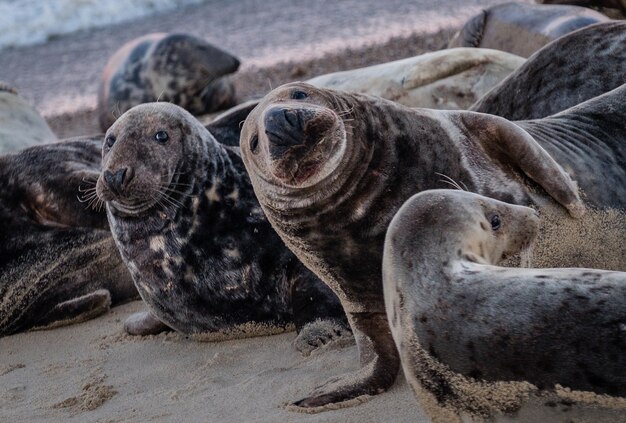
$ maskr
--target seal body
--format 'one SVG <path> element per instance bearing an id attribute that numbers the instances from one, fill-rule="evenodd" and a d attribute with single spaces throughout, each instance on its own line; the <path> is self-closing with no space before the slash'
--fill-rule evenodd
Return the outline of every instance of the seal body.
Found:
<path id="1" fill-rule="evenodd" d="M 107 132 L 102 152 L 102 171 L 97 184 L 98 195 L 106 203 L 108 220 L 117 245 L 141 296 L 155 316 L 169 327 L 186 334 L 201 336 L 227 332 L 238 336 L 259 334 L 280 329 L 293 322 L 299 330 L 318 319 L 333 320 L 340 328 L 323 337 L 349 335 L 340 304 L 332 292 L 295 258 L 285 246 L 267 221 L 255 197 L 242 161 L 235 150 L 221 144 L 192 116 L 181 108 L 167 103 L 152 103 L 135 107 L 123 115 Z M 256 324 L 256 329 L 250 329 L 250 324 Z"/>
<path id="2" fill-rule="evenodd" d="M 448 190 L 431 190 L 414 195 L 402 206 L 391 222 L 386 236 L 383 263 L 383 278 L 385 303 L 393 337 L 400 353 L 405 374 L 417 393 L 424 386 L 444 403 L 477 404 L 462 398 L 473 393 L 461 387 L 462 382 L 476 381 L 527 381 L 542 389 L 550 389 L 559 384 L 568 388 L 622 396 L 626 395 L 626 358 L 623 353 L 626 343 L 626 273 L 580 268 L 531 269 L 497 267 L 502 256 L 517 253 L 532 242 L 539 230 L 539 220 L 534 209 L 509 204 L 468 192 Z M 484 410 L 464 410 L 469 412 L 488 411 L 487 403 L 495 399 L 483 398 Z M 422 358 L 425 354 L 445 365 L 447 369 Z M 467 377 L 466 381 L 449 375 L 449 370 Z"/>
<path id="3" fill-rule="evenodd" d="M 0 154 L 12 152 L 31 146 L 48 142 L 56 141 L 57 138 L 40 114 L 23 99 L 18 95 L 16 91 L 7 86 L 0 84 Z"/>
<path id="4" fill-rule="evenodd" d="M 337 293 L 347 314 L 358 344 L 362 367 L 356 374 L 330 384 L 295 404 L 306 407 L 313 407 L 380 392 L 389 387 L 395 378 L 399 363 L 386 320 L 382 294 L 381 267 L 385 231 L 395 212 L 414 193 L 443 186 L 444 175 L 465 185 L 467 189 L 512 203 L 523 204 L 553 199 L 578 218 L 584 213 L 575 183 L 534 139 L 517 125 L 498 117 L 470 112 L 412 109 L 375 97 L 316 88 L 306 84 L 287 84 L 268 94 L 246 119 L 241 136 L 241 152 L 258 198 L 272 224 L 288 246 Z M 529 188 L 532 183 L 543 188 L 537 193 Z"/>
<path id="5" fill-rule="evenodd" d="M 611 20 L 604 15 L 583 7 L 559 5 L 537 5 L 511 2 L 490 7 L 468 20 L 461 30 L 450 40 L 448 47 L 478 47 L 501 50 L 524 57 L 528 57 L 548 43 L 575 30 L 597 23 Z"/>
<path id="6" fill-rule="evenodd" d="M 335 89 L 374 95 L 411 107 L 424 107 L 436 109 L 466 109 L 524 62 L 523 58 L 508 53 L 485 49 L 455 48 L 428 53 L 409 58 L 363 68 L 328 74 L 311 79 L 307 82 L 317 87 Z"/>
<path id="7" fill-rule="evenodd" d="M 546 4 L 568 4 L 587 7 L 595 9 L 615 19 L 624 19 L 626 16 L 626 1 L 622 0 L 537 0 L 537 3 Z"/>
<path id="8" fill-rule="evenodd" d="M 105 312 L 111 304 L 127 301 L 137 296 L 131 277 L 120 257 L 109 231 L 105 214 L 91 208 L 96 195 L 92 192 L 99 170 L 100 137 L 76 139 L 28 148 L 16 153 L 0 156 L 0 178 L 3 188 L 0 194 L 0 215 L 4 224 L 0 236 L 0 337 L 37 327 L 51 327 L 85 320 Z"/>
<path id="9" fill-rule="evenodd" d="M 564 36 L 547 45 L 538 51 L 521 66 L 471 107 L 470 110 L 502 116 L 510 120 L 536 119 L 552 115 L 612 90 L 626 83 L 625 69 L 626 55 L 626 22 L 616 21 L 592 25 Z"/>
<path id="10" fill-rule="evenodd" d="M 204 114 L 227 108 L 236 104 L 234 86 L 226 75 L 236 71 L 240 63 L 237 58 L 202 40 L 187 34 L 152 33 L 132 40 L 125 44 L 110 58 L 102 74 L 98 94 L 98 112 L 101 128 L 105 130 L 123 113 L 134 106 L 143 103 L 157 101 L 171 102 L 185 108 L 193 114 Z"/>

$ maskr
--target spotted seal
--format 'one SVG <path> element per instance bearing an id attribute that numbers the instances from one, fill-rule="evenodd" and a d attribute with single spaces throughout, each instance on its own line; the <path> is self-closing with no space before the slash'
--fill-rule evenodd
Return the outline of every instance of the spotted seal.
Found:
<path id="1" fill-rule="evenodd" d="M 6 84 L 0 83 L 0 154 L 12 152 L 31 146 L 48 142 L 56 141 L 58 139 L 38 112 L 23 99 L 18 94 L 16 90 Z"/>
<path id="2" fill-rule="evenodd" d="M 137 104 L 156 101 L 166 101 L 182 106 L 193 114 L 199 115 L 227 108 L 236 104 L 234 85 L 226 75 L 235 72 L 240 64 L 239 60 L 230 54 L 202 40 L 187 34 L 152 33 L 132 40 L 122 46 L 110 59 L 106 65 L 100 81 L 98 95 L 98 114 L 101 127 L 104 132 L 114 122 L 115 118 Z"/>
<path id="3" fill-rule="evenodd" d="M 27 148 L 19 152 L 0 156 L 0 215 L 3 227 L 0 235 L 0 337 L 39 327 L 51 327 L 82 321 L 104 312 L 112 305 L 138 297 L 130 275 L 120 257 L 109 231 L 105 215 L 90 207 L 89 201 L 96 199 L 91 190 L 99 174 L 99 154 L 101 146 L 101 136 L 79 138 Z"/>
<path id="4" fill-rule="evenodd" d="M 488 413 L 498 409 L 497 399 L 491 398 L 474 401 L 463 397 L 480 394 L 486 389 L 481 381 L 527 381 L 541 389 L 552 389 L 558 384 L 567 388 L 611 395 L 626 396 L 626 302 L 626 273 L 591 269 L 571 268 L 534 269 L 497 267 L 503 256 L 518 253 L 535 239 L 539 228 L 539 219 L 534 209 L 509 204 L 469 192 L 450 190 L 430 190 L 414 195 L 399 210 L 391 222 L 386 235 L 383 260 L 383 284 L 386 309 L 393 337 L 399 351 L 405 375 L 419 397 L 421 387 L 425 387 L 444 403 L 448 402 L 474 413 Z M 461 385 L 473 380 L 479 383 L 472 392 Z M 450 371 L 466 376 L 465 380 L 449 375 Z M 426 353 L 448 368 L 429 361 Z"/>
<path id="5" fill-rule="evenodd" d="M 332 338 L 349 336 L 349 331 L 339 302 L 332 292 L 295 258 L 285 246 L 267 221 L 255 197 L 247 174 L 236 149 L 218 143 L 198 121 L 182 108 L 168 103 L 149 103 L 134 107 L 119 118 L 107 132 L 102 149 L 102 171 L 97 183 L 97 194 L 105 203 L 112 234 L 140 294 L 152 313 L 130 322 L 130 326 L 151 330 L 157 320 L 180 332 L 202 338 L 226 332 L 239 336 L 258 334 L 246 332 L 251 323 L 273 330 L 281 330 L 292 321 L 302 337 L 313 337 L 299 344 L 326 342 Z M 303 332 L 303 328 L 320 319 L 330 323 L 330 330 Z"/>
<path id="6" fill-rule="evenodd" d="M 269 220 L 288 246 L 338 294 L 358 342 L 362 368 L 357 373 L 331 382 L 295 404 L 304 407 L 315 407 L 385 390 L 393 382 L 399 362 L 386 320 L 382 296 L 381 265 L 385 230 L 395 212 L 411 195 L 426 189 L 441 188 L 446 177 L 465 185 L 468 190 L 515 204 L 537 204 L 543 208 L 555 200 L 577 218 L 585 213 L 576 185 L 548 153 L 521 127 L 500 117 L 471 112 L 412 109 L 376 97 L 317 88 L 303 83 L 291 83 L 278 88 L 268 94 L 246 119 L 242 131 L 240 143 L 243 158 L 258 198 Z M 577 171 L 579 178 L 584 178 L 591 169 L 601 169 L 616 180 L 588 189 L 587 203 L 602 206 L 606 198 L 601 192 L 608 188 L 618 199 L 611 199 L 611 205 L 625 204 L 624 178 L 624 132 L 617 124 L 625 119 L 623 87 L 611 95 L 577 108 L 570 117 L 586 123 L 585 131 L 562 124 L 559 139 L 550 141 L 555 149 L 572 150 L 571 142 L 579 142 L 582 147 L 577 161 L 575 151 L 560 156 L 563 165 Z M 616 138 L 615 143 L 600 136 L 609 122 Z M 599 107 L 604 108 L 606 121 L 592 122 Z M 592 147 L 596 143 L 603 157 L 596 156 Z M 533 123 L 537 134 L 543 127 L 539 121 Z M 588 253 L 581 250 L 575 254 L 583 257 Z M 608 248 L 624 248 L 622 244 Z"/>
<path id="7" fill-rule="evenodd" d="M 453 36 L 447 47 L 480 47 L 500 50 L 508 52 L 524 57 L 528 57 L 548 43 L 564 35 L 576 30 L 596 23 L 610 21 L 605 15 L 583 7 L 561 5 L 547 6 L 512 2 L 489 7 L 467 21 L 460 31 Z"/>
<path id="8" fill-rule="evenodd" d="M 626 83 L 626 22 L 616 21 L 592 25 L 564 36 L 545 46 L 476 103 L 469 110 L 501 116 L 511 120 L 536 119 L 554 114 L 612 90 Z"/>
<path id="9" fill-rule="evenodd" d="M 466 109 L 517 68 L 523 64 L 524 58 L 503 52 L 486 49 L 456 48 L 427 53 L 413 57 L 372 66 L 318 76 L 307 81 L 314 86 L 375 95 L 394 101 L 409 107 L 425 107 L 437 109 Z"/>

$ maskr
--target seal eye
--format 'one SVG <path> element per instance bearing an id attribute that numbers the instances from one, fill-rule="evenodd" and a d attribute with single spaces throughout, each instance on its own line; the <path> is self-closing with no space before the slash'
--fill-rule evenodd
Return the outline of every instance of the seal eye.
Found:
<path id="1" fill-rule="evenodd" d="M 163 131 L 158 131 L 155 135 L 155 140 L 161 143 L 166 143 L 169 138 L 167 132 Z"/>
<path id="2" fill-rule="evenodd" d="M 251 138 L 250 143 L 250 149 L 252 153 L 256 154 L 256 153 L 258 149 L 258 137 L 259 136 L 255 135 Z"/>
<path id="3" fill-rule="evenodd" d="M 308 98 L 308 94 L 302 91 L 298 90 L 297 90 L 292 93 L 291 98 L 295 100 L 303 100 L 307 98 Z"/>
<path id="4" fill-rule="evenodd" d="M 105 146 L 109 149 L 112 147 L 116 140 L 116 139 L 114 136 L 110 135 L 106 137 L 105 142 Z"/>
<path id="5" fill-rule="evenodd" d="M 501 226 L 501 220 L 499 216 L 497 215 L 493 215 L 490 220 L 491 226 L 493 230 L 498 230 Z"/>

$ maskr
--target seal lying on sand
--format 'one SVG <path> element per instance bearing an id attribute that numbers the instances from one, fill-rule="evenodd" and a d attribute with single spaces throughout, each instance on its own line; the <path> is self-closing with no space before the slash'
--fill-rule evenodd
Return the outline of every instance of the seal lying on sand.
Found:
<path id="1" fill-rule="evenodd" d="M 202 40 L 186 34 L 153 33 L 137 38 L 123 45 L 109 60 L 102 74 L 98 94 L 98 113 L 101 127 L 104 131 L 123 113 L 134 106 L 143 103 L 157 101 L 171 102 L 181 106 L 196 115 L 208 113 L 227 108 L 236 104 L 235 91 L 233 84 L 226 75 L 236 71 L 240 63 L 238 59 Z"/>
<path id="2" fill-rule="evenodd" d="M 545 46 L 469 109 L 471 110 L 501 116 L 511 120 L 535 119 L 549 116 L 614 89 L 626 83 L 626 22 L 617 21 L 593 25 L 564 36 Z"/>
<path id="3" fill-rule="evenodd" d="M 498 117 L 468 112 L 410 109 L 379 98 L 314 88 L 306 83 L 283 85 L 266 96 L 247 118 L 242 130 L 241 143 L 242 154 L 258 198 L 269 220 L 286 243 L 300 259 L 332 287 L 341 300 L 359 345 L 362 368 L 355 374 L 330 383 L 297 404 L 308 408 L 384 391 L 394 381 L 399 362 L 384 313 L 381 274 L 383 243 L 387 225 L 401 204 L 413 194 L 422 190 L 440 187 L 443 174 L 463 183 L 471 190 L 514 203 L 528 204 L 534 201 L 545 202 L 550 196 L 575 216 L 582 216 L 583 210 L 576 186 L 555 161 L 524 131 L 514 124 Z M 544 189 L 534 193 L 528 186 L 530 180 Z"/>
<path id="4" fill-rule="evenodd" d="M 516 206 L 464 191 L 430 190 L 411 197 L 393 218 L 386 235 L 383 263 L 383 279 L 385 303 L 392 334 L 399 351 L 405 375 L 417 394 L 423 386 L 444 403 L 449 402 L 470 412 L 483 414 L 498 406 L 495 398 L 483 397 L 479 402 L 466 397 L 479 394 L 487 387 L 479 385 L 473 392 L 462 385 L 473 381 L 527 381 L 542 389 L 551 389 L 557 384 L 574 389 L 626 397 L 626 273 L 578 268 L 537 269 L 496 267 L 503 256 L 517 253 L 534 240 L 539 228 L 539 220 L 535 211 L 524 206 Z M 459 380 L 452 372 L 459 373 L 472 379 Z"/>
<path id="5" fill-rule="evenodd" d="M 514 55 L 494 50 L 484 49 L 459 48 L 438 51 L 374 66 L 323 75 L 306 81 L 314 86 L 375 95 L 394 101 L 409 107 L 426 107 L 436 109 L 466 109 L 522 64 L 524 59 Z"/>
<path id="6" fill-rule="evenodd" d="M 118 119 L 107 132 L 102 149 L 102 172 L 97 183 L 97 194 L 106 204 L 107 214 L 113 236 L 141 296 L 158 319 L 177 331 L 206 338 L 225 335 L 250 336 L 269 331 L 283 330 L 288 323 L 294 322 L 298 330 L 319 319 L 329 322 L 332 329 L 322 336 L 315 335 L 315 342 L 326 342 L 329 338 L 349 335 L 341 306 L 334 294 L 285 247 L 266 219 L 255 197 L 242 161 L 235 150 L 219 144 L 196 119 L 180 107 L 166 103 L 151 103 L 134 107 Z"/>
<path id="7" fill-rule="evenodd" d="M 0 156 L 0 180 L 3 188 L 0 192 L 0 215 L 3 227 L 0 235 L 0 337 L 37 327 L 51 327 L 86 320 L 106 311 L 111 304 L 127 301 L 137 296 L 132 280 L 120 257 L 108 230 L 105 216 L 90 207 L 84 208 L 96 197 L 88 190 L 90 180 L 93 186 L 99 173 L 100 136 L 32 147 L 13 154 Z"/>
<path id="8" fill-rule="evenodd" d="M 576 30 L 596 23 L 610 21 L 608 17 L 602 14 L 583 7 L 558 5 L 554 6 L 547 6 L 519 3 L 506 3 L 485 9 L 477 15 L 469 19 L 460 31 L 450 41 L 447 47 L 478 47 L 501 50 L 524 57 L 528 57 L 548 43 L 564 35 Z"/>
<path id="9" fill-rule="evenodd" d="M 57 138 L 41 115 L 28 104 L 25 100 L 18 96 L 17 92 L 9 86 L 0 83 L 0 154 L 12 152 L 31 146 L 48 142 L 56 141 Z"/>

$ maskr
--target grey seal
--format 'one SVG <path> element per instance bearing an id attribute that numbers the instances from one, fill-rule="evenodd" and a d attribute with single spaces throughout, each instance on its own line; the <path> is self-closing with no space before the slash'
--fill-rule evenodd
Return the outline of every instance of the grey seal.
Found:
<path id="1" fill-rule="evenodd" d="M 619 87 L 626 82 L 626 22 L 615 21 L 606 23 L 595 24 L 566 35 L 548 44 L 538 51 L 521 66 L 472 106 L 470 110 L 504 117 L 510 120 L 536 119 L 552 115 Z"/>
<path id="2" fill-rule="evenodd" d="M 286 248 L 265 217 L 257 201 L 237 149 L 218 143 L 208 130 L 184 109 L 169 103 L 149 103 L 134 107 L 119 118 L 107 132 L 102 148 L 102 170 L 97 183 L 97 195 L 105 203 L 112 234 L 140 294 L 152 313 L 138 316 L 126 325 L 150 333 L 160 321 L 179 332 L 203 339 L 212 339 L 215 335 L 250 336 L 281 330 L 293 322 L 300 333 L 299 346 L 306 348 L 341 337 L 351 336 L 340 304 L 335 295 Z M 320 330 L 319 320 L 325 320 L 328 331 Z M 235 110 L 234 116 L 245 111 Z"/>
<path id="3" fill-rule="evenodd" d="M 481 394 L 486 387 L 484 382 L 507 381 L 528 381 L 538 388 L 551 390 L 558 384 L 566 388 L 620 396 L 626 395 L 626 300 L 626 273 L 582 268 L 509 268 L 496 266 L 504 256 L 517 253 L 533 242 L 539 230 L 539 217 L 533 209 L 509 204 L 476 194 L 457 190 L 430 190 L 414 195 L 399 210 L 389 225 L 385 242 L 383 261 L 383 281 L 386 310 L 394 340 L 399 351 L 405 375 L 418 396 L 421 387 L 427 388 L 443 405 L 452 405 L 474 414 L 490 414 L 497 410 L 508 411 L 494 398 L 484 397 L 477 401 L 464 397 Z M 463 384 L 477 382 L 475 391 L 464 389 Z M 464 375 L 464 380 L 453 374 Z"/>
<path id="4" fill-rule="evenodd" d="M 573 31 L 596 23 L 610 21 L 608 17 L 598 12 L 583 7 L 560 5 L 549 6 L 518 3 L 506 3 L 487 8 L 468 20 L 461 30 L 453 36 L 447 47 L 480 47 L 500 50 L 508 52 L 524 57 L 528 57 L 548 43 Z"/>
<path id="5" fill-rule="evenodd" d="M 47 123 L 35 109 L 22 98 L 18 94 L 16 90 L 6 84 L 0 83 L 0 154 L 12 152 L 35 145 L 56 141 L 57 138 L 50 128 Z"/>
<path id="6" fill-rule="evenodd" d="M 467 109 L 503 79 L 524 63 L 524 59 L 516 55 L 489 49 L 455 48 L 426 53 L 413 57 L 367 67 L 322 75 L 306 81 L 313 86 L 374 95 L 411 107 L 424 107 L 436 109 Z"/>
<path id="7" fill-rule="evenodd" d="M 0 156 L 0 178 L 3 188 L 0 193 L 0 214 L 3 228 L 0 234 L 0 337 L 35 328 L 52 327 L 86 320 L 105 312 L 110 306 L 138 297 L 130 275 L 120 257 L 109 231 L 105 214 L 91 207 L 90 201 L 94 199 L 92 190 L 99 173 L 99 153 L 101 146 L 101 137 L 95 136 L 67 140 L 62 142 L 30 147 L 19 152 Z"/>
<path id="8" fill-rule="evenodd" d="M 204 114 L 231 107 L 237 103 L 234 86 L 227 75 L 236 71 L 240 64 L 239 60 L 230 54 L 196 37 L 186 34 L 153 33 L 137 38 L 126 43 L 110 58 L 103 71 L 98 90 L 98 114 L 101 127 L 104 132 L 122 113 L 134 106 L 143 103 L 157 101 L 171 102 L 181 106 L 196 115 Z"/>
<path id="9" fill-rule="evenodd" d="M 558 163 L 522 128 L 500 117 L 471 112 L 412 109 L 376 97 L 316 88 L 308 84 L 294 83 L 279 87 L 266 96 L 245 120 L 240 141 L 242 156 L 258 198 L 269 220 L 288 246 L 310 268 L 335 291 L 342 302 L 359 346 L 361 370 L 331 382 L 294 404 L 305 407 L 315 407 L 385 391 L 393 382 L 400 362 L 387 323 L 383 302 L 381 268 L 385 231 L 397 209 L 412 195 L 423 190 L 443 187 L 442 174 L 466 186 L 469 190 L 515 204 L 545 204 L 555 201 L 577 218 L 585 213 L 576 185 Z M 624 96 L 618 93 L 605 103 L 615 114 L 608 119 L 622 117 Z M 606 184 L 587 193 L 589 202 L 602 203 L 600 191 L 606 188 Z M 600 159 L 589 166 L 611 169 L 619 175 L 624 163 L 607 166 Z M 613 153 L 607 145 L 607 155 L 620 157 L 626 144 L 622 142 Z M 621 202 L 626 201 L 626 193 L 621 189 Z M 565 139 L 561 148 L 569 148 Z"/>

